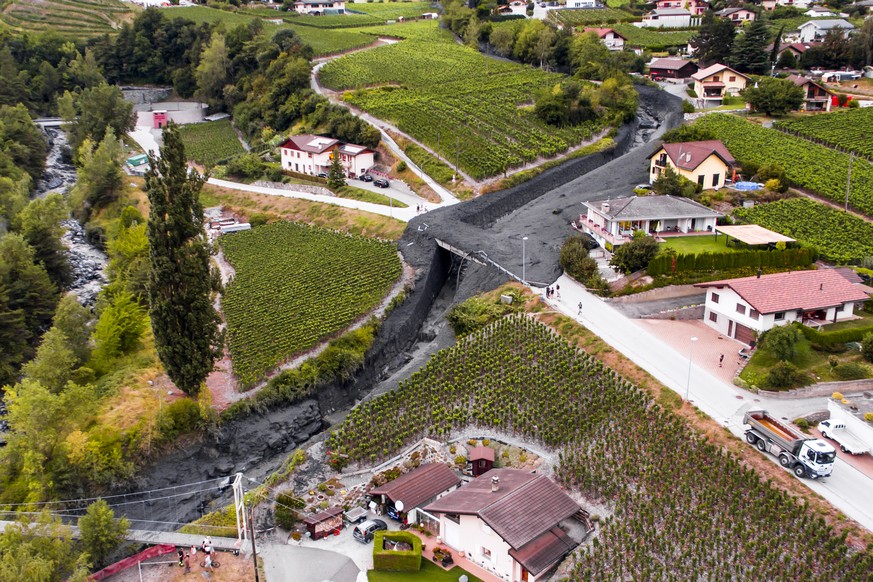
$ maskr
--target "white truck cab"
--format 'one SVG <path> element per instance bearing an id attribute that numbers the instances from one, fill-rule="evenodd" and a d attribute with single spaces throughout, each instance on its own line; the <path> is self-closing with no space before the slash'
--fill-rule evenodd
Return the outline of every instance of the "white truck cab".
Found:
<path id="1" fill-rule="evenodd" d="M 836 451 L 833 446 L 821 439 L 805 440 L 798 456 L 801 461 L 807 468 L 809 473 L 813 474 L 818 477 L 830 476 L 832 473 L 836 456 Z"/>

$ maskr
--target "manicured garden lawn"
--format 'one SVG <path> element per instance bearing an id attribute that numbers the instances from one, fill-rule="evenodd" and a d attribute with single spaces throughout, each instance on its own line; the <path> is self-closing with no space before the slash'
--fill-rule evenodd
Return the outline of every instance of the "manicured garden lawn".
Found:
<path id="1" fill-rule="evenodd" d="M 379 572 L 372 570 L 368 572 L 368 578 L 369 582 L 457 582 L 460 576 L 466 574 L 470 582 L 481 582 L 481 580 L 457 566 L 448 571 L 442 569 L 436 565 L 423 559 L 421 569 L 417 572 Z"/>
<path id="2" fill-rule="evenodd" d="M 662 243 L 662 248 L 674 248 L 678 254 L 701 254 L 705 252 L 715 253 L 736 252 L 735 248 L 731 246 L 726 246 L 724 236 L 720 236 L 716 241 L 715 234 L 706 236 L 700 235 L 694 236 L 674 237 L 666 238 L 664 243 Z"/>
<path id="3" fill-rule="evenodd" d="M 855 315 L 860 317 L 860 319 L 830 324 L 823 327 L 821 331 L 828 332 L 861 327 L 866 327 L 873 326 L 873 314 L 862 311 L 856 311 Z"/>

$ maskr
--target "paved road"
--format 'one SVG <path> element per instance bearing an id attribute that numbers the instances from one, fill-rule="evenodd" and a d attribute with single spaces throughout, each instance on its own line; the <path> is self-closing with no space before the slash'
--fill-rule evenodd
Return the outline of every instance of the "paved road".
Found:
<path id="1" fill-rule="evenodd" d="M 292 545 L 282 545 L 274 544 L 259 549 L 259 556 L 263 557 L 266 582 L 356 582 L 359 578 L 360 571 L 352 559 L 340 553 L 315 548 Z"/>
<path id="2" fill-rule="evenodd" d="M 160 148 L 157 140 L 151 128 L 138 127 L 127 134 L 147 153 L 152 152 L 155 156 L 160 157 Z"/>
<path id="3" fill-rule="evenodd" d="M 658 299 L 642 302 L 610 303 L 614 308 L 628 317 L 637 318 L 683 307 L 703 304 L 705 300 L 705 293 L 701 293 L 696 295 L 672 298 Z"/>
<path id="4" fill-rule="evenodd" d="M 687 391 L 694 405 L 727 428 L 739 438 L 743 436 L 742 418 L 747 409 L 764 408 L 778 416 L 788 419 L 794 418 L 804 412 L 826 408 L 825 398 L 785 400 L 770 399 L 753 395 L 721 380 L 699 365 L 692 363 L 690 374 L 688 354 L 682 354 L 620 313 L 611 305 L 589 293 L 567 276 L 562 276 L 555 282 L 561 287 L 562 301 L 551 301 L 555 308 L 579 321 L 613 347 L 650 373 L 659 381 L 684 397 Z M 832 477 L 815 481 L 803 479 L 803 483 L 832 503 L 837 508 L 869 530 L 873 530 L 873 483 L 871 479 L 844 461 L 837 459 Z M 583 304 L 581 317 L 578 308 L 580 300 Z M 768 456 L 775 464 L 777 458 Z"/>

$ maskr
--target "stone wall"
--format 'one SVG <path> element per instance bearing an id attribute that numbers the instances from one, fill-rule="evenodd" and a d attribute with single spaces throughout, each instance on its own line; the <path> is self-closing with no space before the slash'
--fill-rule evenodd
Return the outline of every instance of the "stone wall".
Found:
<path id="1" fill-rule="evenodd" d="M 783 399 L 822 397 L 829 397 L 835 392 L 839 392 L 843 394 L 852 394 L 861 393 L 865 391 L 873 391 L 873 379 L 865 379 L 861 380 L 857 380 L 837 382 L 824 382 L 798 389 L 780 392 L 774 392 L 762 390 L 758 393 L 772 398 Z"/>
<path id="2" fill-rule="evenodd" d="M 147 104 L 162 101 L 168 98 L 172 92 L 172 88 L 168 87 L 121 87 L 122 92 L 125 100 L 135 104 Z"/>
<path id="3" fill-rule="evenodd" d="M 659 313 L 646 315 L 642 316 L 641 319 L 674 320 L 699 320 L 703 318 L 705 310 L 704 305 L 697 305 L 688 307 L 665 311 Z"/>

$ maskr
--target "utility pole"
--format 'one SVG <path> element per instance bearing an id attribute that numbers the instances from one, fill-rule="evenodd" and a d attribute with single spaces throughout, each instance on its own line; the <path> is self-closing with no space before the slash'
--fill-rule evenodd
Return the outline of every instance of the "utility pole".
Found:
<path id="1" fill-rule="evenodd" d="M 854 156 L 854 152 L 850 152 L 847 181 L 846 194 L 844 208 L 845 212 L 848 210 L 849 194 L 850 194 L 851 182 L 852 169 Z"/>
<path id="2" fill-rule="evenodd" d="M 249 523 L 251 530 L 252 554 L 255 573 L 255 582 L 259 582 L 259 574 L 258 569 L 256 548 L 255 541 L 254 518 L 254 504 L 252 504 L 250 511 L 250 518 Z"/>

